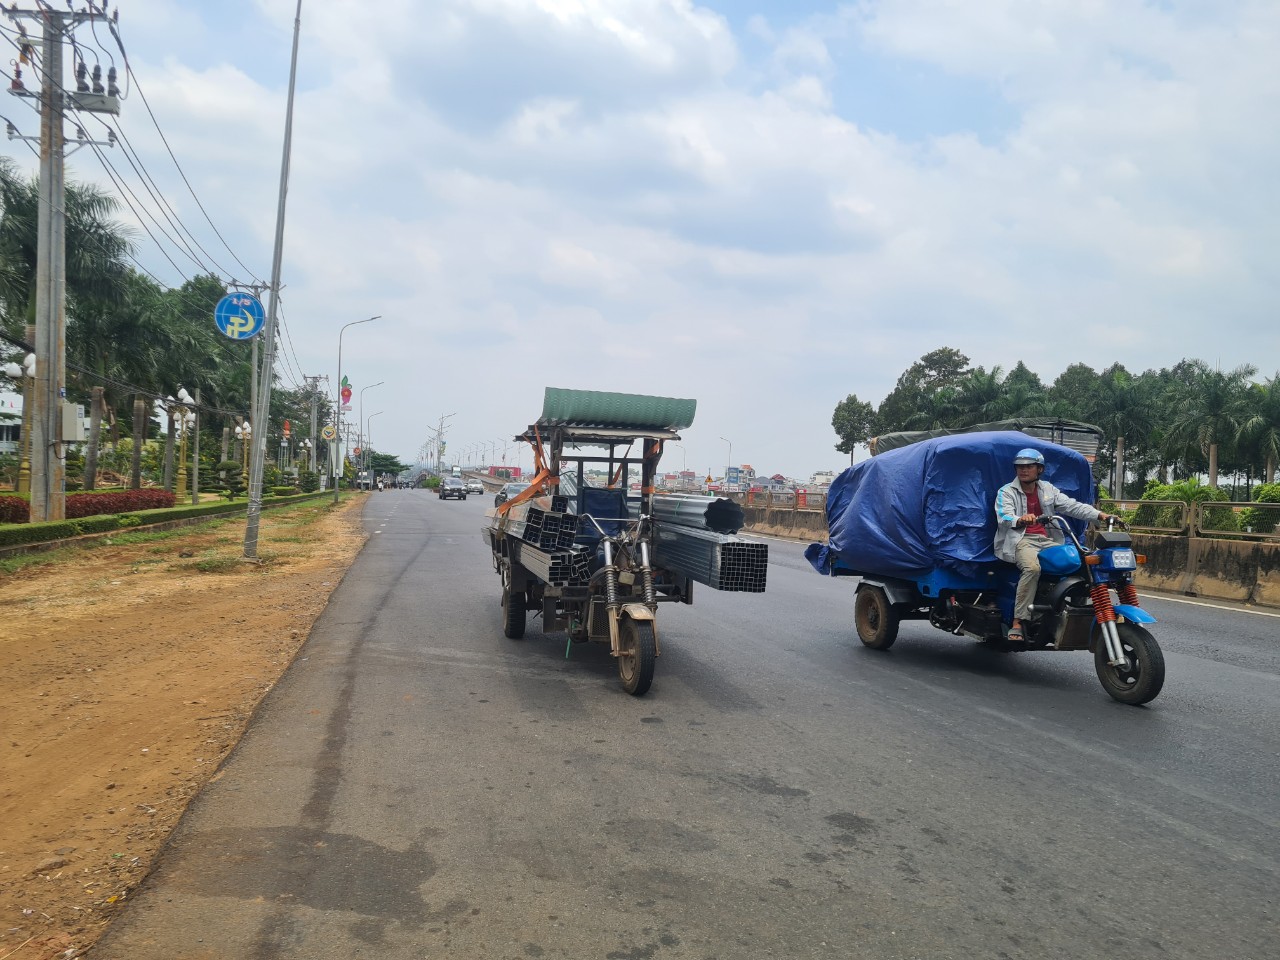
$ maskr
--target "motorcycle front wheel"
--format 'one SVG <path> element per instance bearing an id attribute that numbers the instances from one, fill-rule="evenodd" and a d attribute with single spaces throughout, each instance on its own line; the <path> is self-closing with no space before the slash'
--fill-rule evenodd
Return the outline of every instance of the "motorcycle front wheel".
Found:
<path id="1" fill-rule="evenodd" d="M 1109 665 L 1105 641 L 1099 635 L 1095 651 L 1095 668 L 1102 686 L 1113 699 L 1129 705 L 1140 705 L 1152 701 L 1161 691 L 1165 676 L 1164 658 L 1158 643 L 1146 629 L 1136 624 L 1127 623 L 1116 624 L 1120 642 L 1128 662 L 1125 667 L 1119 668 Z"/>

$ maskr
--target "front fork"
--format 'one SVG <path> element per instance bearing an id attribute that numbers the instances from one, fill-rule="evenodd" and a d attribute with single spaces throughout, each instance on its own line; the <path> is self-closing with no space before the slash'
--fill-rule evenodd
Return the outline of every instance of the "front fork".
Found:
<path id="1" fill-rule="evenodd" d="M 619 573 L 615 560 L 613 543 L 606 538 L 603 542 L 604 556 L 604 573 L 606 608 L 608 619 L 612 654 L 616 657 L 620 654 L 618 633 L 620 617 L 625 606 L 635 618 L 652 620 L 657 607 L 657 599 L 649 553 L 649 544 L 642 539 L 639 544 L 640 565 L 643 605 L 650 612 L 646 618 L 644 609 L 639 609 L 637 605 L 622 603 L 619 586 Z"/>
<path id="2" fill-rule="evenodd" d="M 1091 586 L 1091 595 L 1096 620 L 1100 626 L 1108 657 L 1108 665 L 1121 669 L 1127 668 L 1129 664 L 1118 635 L 1117 616 L 1112 601 L 1109 583 L 1094 580 Z M 1119 589 L 1124 600 L 1127 592 L 1124 588 L 1132 585 L 1122 585 Z"/>

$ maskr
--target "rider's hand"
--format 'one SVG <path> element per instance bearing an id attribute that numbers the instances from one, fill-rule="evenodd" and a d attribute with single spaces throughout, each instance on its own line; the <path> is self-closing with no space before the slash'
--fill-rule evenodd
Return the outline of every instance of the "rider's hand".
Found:
<path id="1" fill-rule="evenodd" d="M 1018 518 L 1018 525 L 1024 527 L 1029 526 L 1035 522 L 1036 518 L 1035 514 L 1027 513 Z"/>

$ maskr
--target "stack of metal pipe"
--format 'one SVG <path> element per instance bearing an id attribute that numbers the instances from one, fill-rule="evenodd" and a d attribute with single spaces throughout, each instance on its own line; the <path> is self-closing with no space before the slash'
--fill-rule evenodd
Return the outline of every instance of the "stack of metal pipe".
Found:
<path id="1" fill-rule="evenodd" d="M 731 499 L 706 496 L 680 495 L 656 495 L 651 498 L 651 509 L 655 520 L 726 534 L 736 534 L 745 524 L 745 516 L 741 506 Z"/>
<path id="2" fill-rule="evenodd" d="M 730 592 L 765 592 L 767 579 L 768 545 L 750 541 L 734 535 L 746 522 L 741 507 L 733 501 L 723 498 L 683 496 L 654 496 L 651 501 L 654 518 L 654 564 L 672 570 L 715 589 Z"/>

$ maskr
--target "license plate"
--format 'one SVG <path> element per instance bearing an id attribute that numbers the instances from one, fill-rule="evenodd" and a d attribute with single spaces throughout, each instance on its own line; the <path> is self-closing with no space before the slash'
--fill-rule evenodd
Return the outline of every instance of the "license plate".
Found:
<path id="1" fill-rule="evenodd" d="M 1130 549 L 1117 549 L 1112 551 L 1111 564 L 1114 569 L 1136 569 L 1135 553 Z"/>

